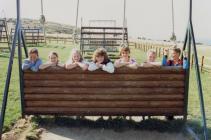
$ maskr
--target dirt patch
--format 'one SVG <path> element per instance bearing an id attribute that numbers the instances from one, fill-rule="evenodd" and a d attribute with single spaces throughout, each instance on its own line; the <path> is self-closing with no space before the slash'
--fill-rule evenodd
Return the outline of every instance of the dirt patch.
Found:
<path id="1" fill-rule="evenodd" d="M 117 132 L 113 130 L 107 129 L 99 129 L 77 128 L 59 127 L 55 127 L 53 128 L 48 128 L 41 136 L 41 140 L 189 140 L 181 133 L 162 133 L 154 131 L 145 131 L 129 130 L 122 132 Z"/>
<path id="2" fill-rule="evenodd" d="M 9 132 L 3 134 L 2 136 L 2 140 L 17 140 L 20 135 L 23 131 L 29 127 L 29 120 L 27 119 L 22 119 L 18 120 Z"/>
<path id="3" fill-rule="evenodd" d="M 2 136 L 2 140 L 38 140 L 40 139 L 40 135 L 44 130 L 45 129 L 39 128 L 37 129 L 34 125 L 33 121 L 32 123 L 31 121 L 31 117 L 26 117 L 28 118 L 18 120 L 9 132 L 3 134 Z"/>

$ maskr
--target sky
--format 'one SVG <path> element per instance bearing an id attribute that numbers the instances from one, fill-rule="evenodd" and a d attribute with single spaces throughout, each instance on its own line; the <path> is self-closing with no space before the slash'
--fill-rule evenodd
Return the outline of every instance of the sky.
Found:
<path id="1" fill-rule="evenodd" d="M 171 10 L 171 0 L 127 0 L 127 6 L 126 13 L 128 32 L 129 30 L 129 36 L 136 37 L 140 36 L 155 39 L 169 39 L 171 35 L 172 31 Z M 123 0 L 80 0 L 79 17 L 79 28 L 81 24 L 81 18 L 83 18 L 83 24 L 88 24 L 88 21 L 93 19 L 102 20 L 115 20 L 119 26 L 122 26 L 123 18 Z M 77 0 L 44 0 L 44 13 L 47 21 L 52 21 L 71 25 L 75 25 Z M 211 0 L 193 0 L 193 22 L 196 40 L 206 40 L 211 39 Z M 178 40 L 183 40 L 188 21 L 189 7 L 189 0 L 174 0 L 175 9 L 175 32 Z M 21 0 L 21 17 L 26 18 L 39 19 L 41 12 L 40 0 Z M 12 17 L 16 16 L 16 0 L 0 0 L 0 8 L 1 16 Z"/>

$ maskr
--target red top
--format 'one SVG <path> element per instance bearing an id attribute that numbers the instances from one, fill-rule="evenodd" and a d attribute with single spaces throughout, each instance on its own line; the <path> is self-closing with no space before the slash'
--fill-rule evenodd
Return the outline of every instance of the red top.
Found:
<path id="1" fill-rule="evenodd" d="M 172 60 L 168 60 L 167 63 L 168 66 L 182 66 L 183 65 L 183 61 L 180 59 L 175 63 L 176 62 Z"/>

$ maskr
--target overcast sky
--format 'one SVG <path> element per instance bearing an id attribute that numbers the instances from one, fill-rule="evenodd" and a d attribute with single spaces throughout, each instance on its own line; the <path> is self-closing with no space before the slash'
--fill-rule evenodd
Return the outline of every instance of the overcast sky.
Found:
<path id="1" fill-rule="evenodd" d="M 149 38 L 158 39 L 169 39 L 172 31 L 171 14 L 171 0 L 127 0 L 127 9 L 126 13 L 127 19 L 127 24 L 129 32 L 129 36 L 137 37 L 138 36 L 144 36 Z M 92 19 L 109 20 L 116 20 L 118 24 L 122 24 L 123 16 L 123 0 L 80 0 L 80 5 L 79 20 L 82 16 L 85 23 Z M 75 24 L 75 20 L 76 8 L 77 0 L 44 0 L 44 13 L 48 21 L 51 21 L 73 25 Z M 202 39 L 211 39 L 211 0 L 193 0 L 193 19 L 196 37 L 197 40 Z M 178 39 L 183 39 L 188 19 L 188 8 L 189 0 L 174 0 L 175 8 L 175 31 Z M 28 18 L 39 19 L 41 12 L 40 4 L 40 0 L 21 0 L 21 10 L 22 18 Z M 16 4 L 16 0 L 0 0 L 0 11 L 4 10 L 7 17 L 15 17 Z M 79 24 L 80 26 L 80 19 Z"/>

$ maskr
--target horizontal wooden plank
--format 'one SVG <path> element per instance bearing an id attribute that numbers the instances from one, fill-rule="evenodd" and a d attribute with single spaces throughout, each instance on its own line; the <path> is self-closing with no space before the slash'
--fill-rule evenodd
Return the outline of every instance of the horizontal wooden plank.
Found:
<path id="1" fill-rule="evenodd" d="M 96 87 L 101 88 L 99 87 L 106 88 L 119 88 L 117 87 L 126 88 L 131 87 L 142 88 L 140 87 L 149 88 L 161 87 L 165 88 L 170 87 L 179 88 L 184 87 L 184 81 L 120 81 L 122 82 L 116 81 L 77 81 L 78 82 L 72 81 L 63 81 L 62 79 L 58 80 L 60 79 L 52 81 L 50 80 L 25 80 L 25 87 L 79 87 L 84 88 L 82 87 L 92 88 Z"/>
<path id="2" fill-rule="evenodd" d="M 184 79 L 184 75 L 180 74 L 147 74 L 149 75 L 143 74 L 138 74 L 140 75 L 134 74 L 49 74 L 45 73 L 37 74 L 26 73 L 24 76 L 24 79 L 27 80 L 56 80 L 61 79 L 67 81 L 65 80 L 72 81 L 163 81 L 183 81 Z"/>
<path id="3" fill-rule="evenodd" d="M 56 107 L 61 107 L 78 108 L 160 108 L 165 107 L 163 108 L 179 107 L 183 107 L 183 101 L 26 101 L 25 103 L 26 107 L 47 107 L 51 108 Z"/>
<path id="4" fill-rule="evenodd" d="M 64 87 L 60 88 L 52 87 L 27 87 L 25 88 L 24 89 L 24 93 L 27 94 L 59 94 L 66 94 L 71 95 L 69 94 L 76 95 L 80 94 L 91 95 L 89 94 L 94 95 L 136 95 L 143 94 L 147 95 L 162 94 L 167 94 L 171 95 L 173 94 L 180 95 L 180 94 L 184 95 L 184 88 L 144 88 L 104 88 L 80 88 L 82 87 L 76 88 L 68 88 Z"/>
<path id="5" fill-rule="evenodd" d="M 145 95 L 147 94 L 143 95 L 83 95 L 79 94 L 74 95 L 62 94 L 26 94 L 24 97 L 25 100 L 28 101 L 66 101 L 118 101 L 116 100 L 121 101 L 183 101 L 184 97 L 184 95 L 180 94 L 171 95 L 165 94 L 166 95 L 162 94 L 155 95 L 157 94 Z"/>
<path id="6" fill-rule="evenodd" d="M 151 115 L 149 116 L 158 115 L 183 115 L 184 113 L 184 112 L 183 108 L 112 108 L 114 109 L 108 108 L 68 108 L 57 107 L 53 108 L 35 107 L 26 107 L 24 111 L 25 114 L 27 115 L 31 115 L 35 114 L 40 115 L 57 115 L 55 114 L 64 115 L 81 115 L 85 116 L 104 115 L 119 115 L 123 116 L 125 115 L 132 116 Z"/>
<path id="7" fill-rule="evenodd" d="M 87 32 L 82 32 L 80 33 L 84 36 L 85 35 L 122 35 L 122 32 L 100 32 L 94 31 L 96 32 L 85 31 Z"/>
<path id="8" fill-rule="evenodd" d="M 164 67 L 152 67 L 148 68 L 144 67 L 140 67 L 137 69 L 132 69 L 125 67 L 120 68 L 116 69 L 115 68 L 115 73 L 118 74 L 184 74 L 185 72 L 186 71 L 181 68 L 183 67 L 178 67 L 166 66 Z M 70 70 L 66 70 L 63 68 L 55 67 L 51 67 L 49 68 L 44 70 L 40 70 L 39 72 L 33 74 L 44 73 L 49 73 L 47 74 L 53 73 L 60 74 L 64 73 L 73 74 L 94 74 L 98 73 L 105 74 L 107 73 L 101 70 L 97 70 L 92 72 L 88 71 L 84 71 L 77 67 L 77 68 Z M 23 73 L 34 73 L 28 70 L 27 70 Z"/>
<path id="9" fill-rule="evenodd" d="M 81 30 L 85 30 L 89 29 L 87 30 L 94 29 L 98 29 L 96 30 L 101 29 L 102 29 L 111 30 L 109 29 L 116 30 L 120 30 L 120 32 L 123 28 L 123 27 L 97 27 L 87 26 L 83 26 L 82 25 Z M 125 29 L 123 30 L 127 30 L 127 28 L 124 28 Z"/>

